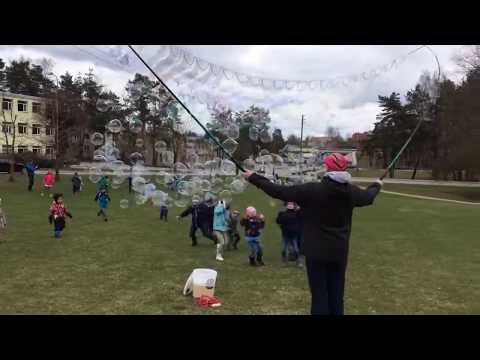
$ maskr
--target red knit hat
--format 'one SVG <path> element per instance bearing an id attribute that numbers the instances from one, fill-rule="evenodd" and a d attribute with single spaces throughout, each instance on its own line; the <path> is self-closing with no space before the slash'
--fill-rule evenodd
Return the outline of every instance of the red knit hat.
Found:
<path id="1" fill-rule="evenodd" d="M 343 155 L 339 153 L 335 153 L 328 155 L 324 160 L 324 162 L 328 168 L 329 171 L 344 171 L 346 170 L 348 166 L 348 162 L 347 158 Z"/>

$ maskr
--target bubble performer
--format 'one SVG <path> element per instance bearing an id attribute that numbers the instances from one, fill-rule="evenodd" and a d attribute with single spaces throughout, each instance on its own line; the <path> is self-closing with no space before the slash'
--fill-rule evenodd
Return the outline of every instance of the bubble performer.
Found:
<path id="1" fill-rule="evenodd" d="M 362 189 L 355 185 L 351 184 L 351 175 L 347 172 L 348 160 L 341 154 L 335 153 L 325 157 L 325 165 L 329 168 L 321 182 L 313 182 L 290 186 L 283 186 L 272 183 L 266 178 L 250 171 L 242 174 L 251 183 L 273 198 L 296 203 L 302 208 L 303 232 L 303 251 L 306 261 L 307 274 L 311 293 L 311 315 L 344 315 L 344 289 L 353 211 L 354 207 L 360 207 L 372 205 L 381 188 L 383 182 L 379 179 L 366 189 Z"/>

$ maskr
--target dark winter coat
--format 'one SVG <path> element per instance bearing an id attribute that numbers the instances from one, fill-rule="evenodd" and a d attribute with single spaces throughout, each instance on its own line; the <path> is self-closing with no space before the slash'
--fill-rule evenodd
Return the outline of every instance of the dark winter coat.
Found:
<path id="1" fill-rule="evenodd" d="M 320 182 L 314 182 L 291 186 L 283 186 L 271 183 L 268 179 L 257 174 L 252 174 L 248 180 L 273 198 L 298 203 L 301 207 L 304 235 L 303 251 L 305 256 L 322 261 L 347 261 L 352 222 L 353 208 L 371 205 L 379 192 L 381 187 L 378 183 L 374 183 L 364 190 L 355 185 L 348 183 L 340 183 L 326 177 Z"/>

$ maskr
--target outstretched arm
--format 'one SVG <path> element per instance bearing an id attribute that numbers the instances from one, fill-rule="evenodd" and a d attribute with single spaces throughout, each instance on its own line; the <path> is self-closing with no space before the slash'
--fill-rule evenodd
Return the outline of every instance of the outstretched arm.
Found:
<path id="1" fill-rule="evenodd" d="M 359 207 L 366 206 L 373 204 L 374 200 L 380 191 L 382 184 L 381 180 L 377 180 L 366 188 L 367 189 L 362 189 L 355 185 L 352 185 L 352 196 L 355 207 Z"/>
<path id="2" fill-rule="evenodd" d="M 286 186 L 275 184 L 271 182 L 266 178 L 250 171 L 248 171 L 242 174 L 251 183 L 263 191 L 268 195 L 274 198 L 286 201 L 290 201 L 300 203 L 305 203 L 309 196 L 309 188 L 308 184 L 296 185 L 290 186 Z"/>

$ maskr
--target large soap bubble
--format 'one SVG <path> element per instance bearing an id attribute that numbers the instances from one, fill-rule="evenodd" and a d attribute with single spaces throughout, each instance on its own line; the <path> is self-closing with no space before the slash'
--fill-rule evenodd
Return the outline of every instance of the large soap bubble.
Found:
<path id="1" fill-rule="evenodd" d="M 227 159 L 223 159 L 221 163 L 221 170 L 223 174 L 228 175 L 234 175 L 236 172 L 236 165 L 231 161 Z"/>
<path id="2" fill-rule="evenodd" d="M 175 175 L 181 178 L 185 177 L 187 175 L 188 171 L 188 167 L 184 164 L 180 162 L 176 162 L 173 166 L 173 171 Z"/>
<path id="3" fill-rule="evenodd" d="M 211 190 L 212 189 L 212 185 L 209 180 L 203 179 L 205 180 L 201 180 L 200 185 L 201 190 L 205 192 L 207 192 Z"/>
<path id="4" fill-rule="evenodd" d="M 247 183 L 246 182 L 239 179 L 234 179 L 230 185 L 230 190 L 231 188 L 232 193 L 238 194 L 242 193 L 245 189 L 247 185 Z"/>
<path id="5" fill-rule="evenodd" d="M 98 132 L 94 132 L 90 137 L 90 141 L 93 145 L 97 146 L 101 146 L 102 145 L 104 141 L 104 135 Z"/>
<path id="6" fill-rule="evenodd" d="M 252 125 L 249 129 L 249 136 L 250 140 L 254 141 L 258 141 L 259 137 L 259 131 L 257 127 L 253 126 Z"/>
<path id="7" fill-rule="evenodd" d="M 259 156 L 264 156 L 269 154 L 269 151 L 267 149 L 263 149 L 259 152 Z"/>
<path id="8" fill-rule="evenodd" d="M 131 154 L 130 153 L 129 160 L 132 165 L 138 164 L 137 163 L 145 161 L 144 160 L 144 158 L 142 154 L 138 152 L 135 152 Z"/>
<path id="9" fill-rule="evenodd" d="M 125 209 L 127 209 L 129 206 L 129 200 L 127 199 L 121 199 L 120 202 L 120 208 Z"/>
<path id="10" fill-rule="evenodd" d="M 142 131 L 143 127 L 143 122 L 136 117 L 134 116 L 128 120 L 128 130 L 135 134 L 139 134 Z"/>
<path id="11" fill-rule="evenodd" d="M 218 193 L 223 190 L 224 183 L 223 179 L 219 177 L 216 177 L 212 179 L 211 184 L 211 192 L 214 193 Z"/>
<path id="12" fill-rule="evenodd" d="M 256 164 L 254 160 L 250 158 L 243 160 L 243 167 L 248 170 L 255 170 Z"/>
<path id="13" fill-rule="evenodd" d="M 96 109 L 100 112 L 105 113 L 103 112 L 107 112 L 112 109 L 113 105 L 113 103 L 111 100 L 103 99 L 98 99 L 96 105 Z"/>
<path id="14" fill-rule="evenodd" d="M 138 176 L 134 176 L 132 180 L 132 189 L 136 192 L 141 193 L 139 194 L 144 194 L 145 190 L 146 180 L 142 177 Z"/>
<path id="15" fill-rule="evenodd" d="M 227 138 L 222 144 L 223 147 L 229 154 L 233 154 L 236 150 L 238 146 L 238 142 L 231 138 Z"/>
<path id="16" fill-rule="evenodd" d="M 167 143 L 165 141 L 161 140 L 155 142 L 154 147 L 156 152 L 160 153 L 167 150 Z"/>
<path id="17" fill-rule="evenodd" d="M 100 180 L 103 175 L 102 171 L 100 168 L 96 167 L 92 167 L 88 169 L 89 174 L 89 178 L 92 183 L 96 183 Z"/>
<path id="18" fill-rule="evenodd" d="M 137 205 L 143 205 L 147 202 L 148 198 L 144 195 L 139 193 L 135 195 L 135 201 Z"/>
<path id="19" fill-rule="evenodd" d="M 193 186 L 191 182 L 189 181 L 180 181 L 177 185 L 177 191 L 182 195 L 187 196 L 191 196 L 193 193 Z"/>
<path id="20" fill-rule="evenodd" d="M 240 135 L 240 133 L 239 126 L 235 124 L 230 124 L 226 127 L 225 134 L 226 136 L 233 139 L 238 139 Z"/>
<path id="21" fill-rule="evenodd" d="M 122 125 L 120 121 L 121 120 L 115 119 L 111 120 L 110 120 L 106 127 L 110 132 L 115 133 L 120 133 L 120 132 L 122 129 Z"/>
<path id="22" fill-rule="evenodd" d="M 135 146 L 139 148 L 142 148 L 144 145 L 144 140 L 141 138 L 137 138 L 135 142 Z"/>

